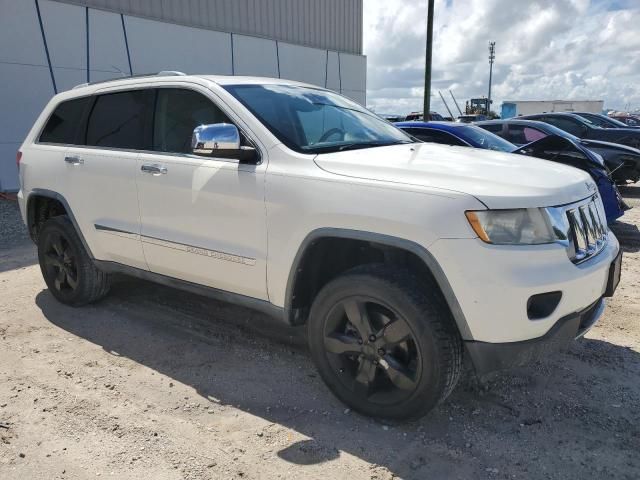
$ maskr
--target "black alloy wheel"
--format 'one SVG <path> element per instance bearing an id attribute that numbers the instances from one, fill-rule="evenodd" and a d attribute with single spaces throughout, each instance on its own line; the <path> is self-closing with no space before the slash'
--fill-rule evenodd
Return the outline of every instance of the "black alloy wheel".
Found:
<path id="1" fill-rule="evenodd" d="M 355 296 L 343 299 L 331 310 L 325 323 L 324 344 L 331 364 L 336 371 L 340 372 L 340 379 L 344 385 L 364 400 L 382 405 L 395 403 L 409 398 L 416 388 L 421 371 L 420 353 L 417 347 L 415 338 L 406 320 L 389 306 L 384 304 L 378 299 Z"/>
<path id="2" fill-rule="evenodd" d="M 52 295 L 61 302 L 68 305 L 79 306 L 93 302 L 102 298 L 108 293 L 110 286 L 110 276 L 97 268 L 85 249 L 84 245 L 69 218 L 65 214 L 47 219 L 38 232 L 38 255 L 41 271 L 45 281 Z"/>
<path id="3" fill-rule="evenodd" d="M 382 264 L 371 264 L 354 268 L 328 282 L 315 297 L 308 319 L 308 341 L 313 360 L 323 380 L 339 399 L 356 411 L 370 416 L 398 419 L 416 418 L 425 414 L 447 398 L 456 385 L 462 370 L 462 342 L 451 313 L 437 286 L 427 278 L 418 278 L 409 271 Z"/>
<path id="4" fill-rule="evenodd" d="M 56 232 L 47 236 L 44 245 L 44 254 L 43 261 L 46 276 L 53 279 L 53 286 L 59 292 L 65 294 L 75 291 L 78 287 L 78 273 L 75 255 L 74 254 L 67 239 L 60 234 Z"/>

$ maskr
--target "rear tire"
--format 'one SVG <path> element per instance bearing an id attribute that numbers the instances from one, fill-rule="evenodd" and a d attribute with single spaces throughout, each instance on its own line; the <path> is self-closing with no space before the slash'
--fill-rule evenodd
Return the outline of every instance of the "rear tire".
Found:
<path id="1" fill-rule="evenodd" d="M 52 295 L 62 303 L 73 306 L 79 306 L 94 302 L 102 298 L 108 293 L 110 286 L 110 276 L 104 272 L 98 270 L 86 251 L 72 223 L 66 215 L 49 218 L 39 231 L 38 242 L 38 255 L 40 267 L 45 281 Z"/>
<path id="2" fill-rule="evenodd" d="M 353 269 L 328 283 L 318 294 L 311 308 L 308 331 L 311 354 L 322 378 L 337 397 L 351 408 L 366 415 L 396 419 L 404 419 L 421 417 L 447 398 L 456 385 L 462 370 L 462 343 L 453 319 L 441 294 L 434 283 L 420 280 L 409 272 L 380 265 L 368 265 Z"/>

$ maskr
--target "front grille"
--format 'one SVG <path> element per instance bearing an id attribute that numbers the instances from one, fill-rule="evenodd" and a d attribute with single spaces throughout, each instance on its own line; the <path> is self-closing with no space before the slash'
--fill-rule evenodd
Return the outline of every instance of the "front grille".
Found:
<path id="1" fill-rule="evenodd" d="M 566 211 L 569 226 L 568 239 L 569 243 L 568 254 L 573 263 L 580 263 L 596 255 L 606 246 L 607 240 L 608 229 L 603 209 L 599 208 L 601 205 L 597 196 L 593 196 L 587 202 L 577 206 L 570 206 Z"/>

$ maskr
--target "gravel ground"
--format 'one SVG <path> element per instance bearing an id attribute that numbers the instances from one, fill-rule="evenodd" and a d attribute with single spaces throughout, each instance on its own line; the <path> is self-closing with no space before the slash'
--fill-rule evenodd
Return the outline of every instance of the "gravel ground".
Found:
<path id="1" fill-rule="evenodd" d="M 80 479 L 104 476 L 113 478 L 196 479 L 326 478 L 373 479 L 508 478 L 573 479 L 595 478 L 640 479 L 640 248 L 640 187 L 630 187 L 623 193 L 635 207 L 615 229 L 625 249 L 622 283 L 598 325 L 566 353 L 555 355 L 546 362 L 496 376 L 481 387 L 468 382 L 460 386 L 446 403 L 418 422 L 401 424 L 383 423 L 350 412 L 329 393 L 318 377 L 304 348 L 304 330 L 277 325 L 260 314 L 140 281 L 122 280 L 104 302 L 84 308 L 72 309 L 55 302 L 42 281 L 32 246 L 26 243 L 20 225 L 9 226 L 10 217 L 16 219 L 15 206 L 0 203 L 2 245 L 0 266 L 0 479 Z"/>
<path id="2" fill-rule="evenodd" d="M 24 245 L 29 239 L 28 234 L 22 222 L 17 202 L 13 201 L 4 200 L 0 198 L 0 251 L 14 247 Z"/>

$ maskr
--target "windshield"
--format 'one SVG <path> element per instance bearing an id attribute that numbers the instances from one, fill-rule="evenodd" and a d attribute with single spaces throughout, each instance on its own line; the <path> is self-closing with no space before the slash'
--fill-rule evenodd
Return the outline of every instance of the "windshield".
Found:
<path id="1" fill-rule="evenodd" d="M 296 151 L 303 153 L 320 153 L 403 143 L 414 143 L 409 136 L 383 119 L 354 102 L 340 95 L 324 90 L 305 87 L 284 85 L 231 85 L 223 87 L 256 116 L 283 144 Z"/>
<path id="2" fill-rule="evenodd" d="M 513 152 L 517 147 L 513 144 L 498 136 L 479 127 L 473 126 L 464 126 L 456 128 L 456 130 L 462 138 L 475 145 L 476 144 L 480 146 L 480 148 L 508 152 Z"/>

